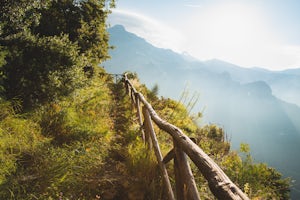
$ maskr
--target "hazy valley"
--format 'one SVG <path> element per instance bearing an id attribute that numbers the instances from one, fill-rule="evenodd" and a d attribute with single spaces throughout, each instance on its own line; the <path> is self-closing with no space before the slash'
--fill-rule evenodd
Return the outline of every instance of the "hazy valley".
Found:
<path id="1" fill-rule="evenodd" d="M 176 53 L 171 50 L 156 48 L 143 39 L 126 31 L 121 25 L 110 28 L 111 45 L 117 47 L 110 52 L 112 59 L 103 64 L 106 70 L 112 73 L 122 73 L 126 71 L 137 72 L 142 82 L 151 87 L 158 83 L 160 95 L 174 98 L 178 100 L 183 91 L 189 91 L 189 96 L 186 101 L 195 94 L 199 94 L 199 99 L 192 112 L 203 112 L 203 117 L 199 123 L 215 123 L 224 128 L 235 150 L 241 142 L 250 144 L 252 154 L 257 161 L 265 162 L 281 171 L 284 175 L 292 177 L 294 187 L 292 191 L 292 197 L 300 197 L 300 162 L 297 158 L 300 152 L 300 69 L 281 71 L 270 71 L 259 68 L 246 69 L 235 65 L 218 60 L 211 60 L 203 62 L 186 55 Z"/>

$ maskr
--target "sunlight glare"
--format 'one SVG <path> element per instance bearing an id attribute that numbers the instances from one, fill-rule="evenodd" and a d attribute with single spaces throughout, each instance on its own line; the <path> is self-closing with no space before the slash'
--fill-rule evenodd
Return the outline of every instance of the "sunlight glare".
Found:
<path id="1" fill-rule="evenodd" d="M 233 46 L 244 44 L 251 43 L 258 39 L 258 35 L 263 29 L 258 18 L 256 13 L 243 6 L 239 5 L 225 5 L 218 7 L 214 8 L 212 11 L 205 14 L 206 15 L 204 19 L 207 20 L 205 26 L 208 30 L 204 30 L 210 35 L 211 41 L 220 45 L 235 45 Z"/>
<path id="2" fill-rule="evenodd" d="M 269 56 L 265 53 L 273 49 L 275 44 L 274 34 L 271 34 L 267 27 L 261 12 L 255 7 L 242 4 L 222 4 L 220 5 L 214 5 L 203 11 L 193 15 L 187 28 L 188 29 L 193 31 L 189 33 L 189 38 L 195 38 L 195 41 L 187 47 L 189 52 L 194 52 L 193 56 L 203 59 L 209 59 L 216 58 L 235 63 L 245 67 L 245 63 L 252 63 L 251 61 L 255 57 L 255 61 L 264 60 L 264 56 Z"/>

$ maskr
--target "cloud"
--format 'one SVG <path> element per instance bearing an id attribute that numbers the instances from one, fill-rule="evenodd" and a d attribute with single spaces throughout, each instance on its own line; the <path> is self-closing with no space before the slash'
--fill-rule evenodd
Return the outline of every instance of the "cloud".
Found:
<path id="1" fill-rule="evenodd" d="M 186 4 L 183 6 L 187 7 L 196 8 L 200 8 L 203 6 L 199 4 Z"/>
<path id="2" fill-rule="evenodd" d="M 125 26 L 126 30 L 135 34 L 143 38 L 147 41 L 153 45 L 158 47 L 163 48 L 171 49 L 178 52 L 181 52 L 183 42 L 184 38 L 179 32 L 164 24 L 160 22 L 141 14 L 134 12 L 126 10 L 115 9 L 108 19 L 109 24 L 112 25 L 120 24 Z"/>
<path id="3" fill-rule="evenodd" d="M 282 49 L 283 54 L 288 58 L 286 59 L 290 62 L 288 63 L 291 68 L 300 68 L 300 46 L 298 45 L 285 45 L 287 46 L 283 46 L 283 51 Z"/>

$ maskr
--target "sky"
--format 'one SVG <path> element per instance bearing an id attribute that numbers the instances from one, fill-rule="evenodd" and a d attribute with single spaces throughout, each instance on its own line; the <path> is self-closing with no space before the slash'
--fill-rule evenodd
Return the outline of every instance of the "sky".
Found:
<path id="1" fill-rule="evenodd" d="M 163 48 L 171 49 L 179 53 L 185 53 L 203 61 L 211 59 L 218 59 L 238 65 L 242 67 L 260 67 L 272 70 L 281 70 L 289 68 L 300 68 L 300 0 L 150 0 L 116 0 L 116 8 L 109 17 L 109 24 L 112 26 L 116 24 L 120 24 L 125 26 L 126 30 L 134 33 L 150 42 L 155 46 Z"/>

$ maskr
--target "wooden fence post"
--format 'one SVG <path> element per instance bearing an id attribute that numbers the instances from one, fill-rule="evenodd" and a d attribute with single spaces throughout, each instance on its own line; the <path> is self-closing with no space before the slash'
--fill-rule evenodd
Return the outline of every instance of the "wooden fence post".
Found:
<path id="1" fill-rule="evenodd" d="M 158 141 L 156 137 L 150 115 L 149 114 L 148 110 L 144 107 L 143 106 L 143 111 L 145 122 L 147 123 L 154 150 L 158 163 L 162 173 L 165 186 L 166 186 L 168 198 L 171 200 L 175 199 L 171 185 L 167 171 L 165 164 L 163 163 L 163 159 L 162 154 L 159 147 Z"/>
<path id="2" fill-rule="evenodd" d="M 177 170 L 178 172 L 177 176 L 179 176 L 176 180 L 177 182 L 177 179 L 180 183 L 179 185 L 183 188 L 175 188 L 179 190 L 180 190 L 178 194 L 180 195 L 182 199 L 187 200 L 200 200 L 200 198 L 195 181 L 194 177 L 191 170 L 190 165 L 188 161 L 187 156 L 175 140 L 173 140 L 174 142 L 174 153 L 175 151 L 174 165 L 175 175 Z"/>
<path id="3" fill-rule="evenodd" d="M 143 110 L 144 120 L 144 124 L 143 128 L 144 126 L 145 140 L 145 144 L 147 144 L 147 147 L 150 149 L 152 149 L 152 145 L 150 133 L 151 131 L 151 125 L 149 124 L 149 120 L 146 119 L 147 116 L 145 114 L 144 107 Z"/>
<path id="4" fill-rule="evenodd" d="M 132 87 L 131 89 L 131 93 L 130 94 L 132 105 L 136 104 L 135 103 L 135 95 L 136 95 Z"/>
<path id="5" fill-rule="evenodd" d="M 175 154 L 174 156 L 174 170 L 175 178 L 176 194 L 176 199 L 179 200 L 183 200 L 185 199 L 184 194 L 184 184 L 180 170 L 180 163 L 177 158 Z M 175 151 L 175 146 L 174 148 L 174 153 Z"/>
<path id="6" fill-rule="evenodd" d="M 140 128 L 141 135 L 144 142 L 145 142 L 145 133 L 143 127 L 143 122 L 141 113 L 140 102 L 137 94 L 136 92 L 135 98 L 136 106 L 138 121 Z"/>
<path id="7" fill-rule="evenodd" d="M 130 90 L 131 92 L 130 87 L 130 85 L 128 79 L 127 81 L 127 77 L 123 78 L 125 79 L 124 84 L 125 82 L 126 92 L 130 97 Z"/>

